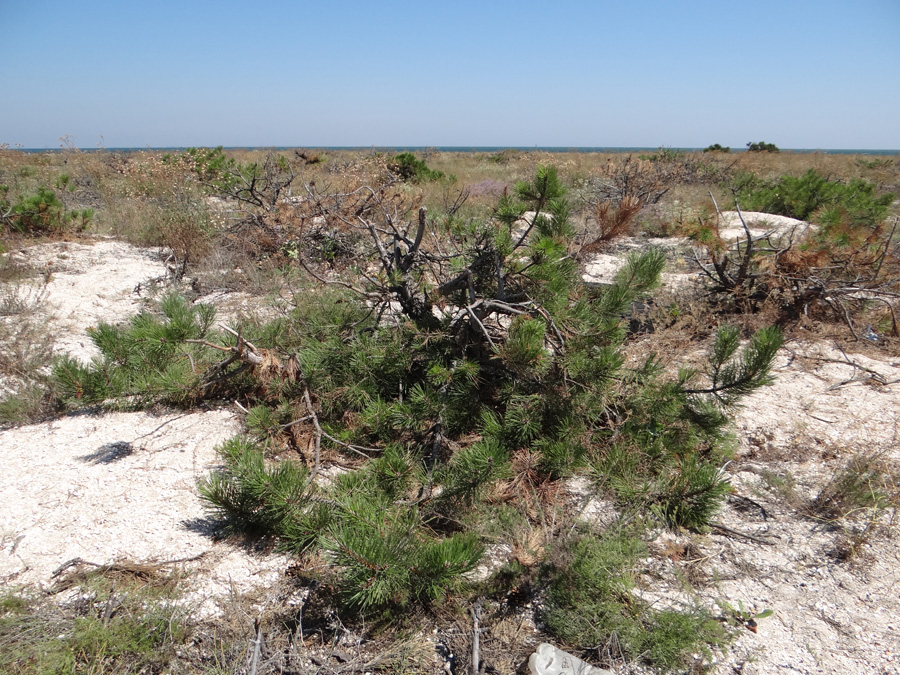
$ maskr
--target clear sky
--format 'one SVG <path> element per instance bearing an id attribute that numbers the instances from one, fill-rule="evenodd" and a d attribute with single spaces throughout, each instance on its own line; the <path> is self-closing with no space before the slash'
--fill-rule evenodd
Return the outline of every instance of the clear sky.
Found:
<path id="1" fill-rule="evenodd" d="M 105 147 L 224 146 L 635 146 L 702 147 L 714 143 L 742 148 L 748 141 L 770 141 L 784 148 L 845 148 L 900 149 L 900 0 L 634 0 L 628 1 L 434 0 L 293 0 L 148 0 L 0 0 L 0 144 L 58 148 L 61 135 L 71 135 L 78 147 Z"/>

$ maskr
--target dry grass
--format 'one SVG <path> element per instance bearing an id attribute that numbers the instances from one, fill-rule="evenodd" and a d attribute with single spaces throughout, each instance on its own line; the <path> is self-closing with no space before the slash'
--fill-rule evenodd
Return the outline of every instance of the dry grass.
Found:
<path id="1" fill-rule="evenodd" d="M 53 408 L 52 396 L 48 390 L 46 371 L 52 358 L 53 336 L 48 334 L 42 315 L 46 298 L 47 276 L 42 283 L 32 283 L 20 281 L 0 285 L 0 425 L 16 424 L 38 420 Z"/>
<path id="2" fill-rule="evenodd" d="M 65 592 L 52 600 L 8 592 L 0 598 L 0 670 L 27 675 L 42 675 L 49 672 L 112 674 L 138 672 L 169 672 L 189 634 L 185 624 L 186 611 L 172 602 L 179 583 L 178 575 L 160 575 L 158 570 L 144 570 L 146 574 L 126 574 L 121 571 L 95 570 L 89 573 L 76 572 L 60 590 Z"/>
<path id="3" fill-rule="evenodd" d="M 814 516 L 828 520 L 838 520 L 850 518 L 874 510 L 893 509 L 900 505 L 900 469 L 887 460 L 883 454 L 869 451 L 860 453 L 853 456 L 839 469 L 811 502 L 810 509 Z"/>
<path id="4" fill-rule="evenodd" d="M 707 186 L 724 199 L 728 195 L 713 184 L 721 177 L 740 171 L 752 171 L 767 179 L 787 173 L 798 175 L 811 168 L 827 176 L 865 179 L 887 188 L 900 186 L 900 163 L 894 157 L 780 153 L 744 153 L 724 154 L 658 153 L 662 159 L 651 162 L 628 154 L 565 152 L 558 153 L 508 151 L 496 153 L 419 152 L 430 167 L 456 179 L 403 187 L 406 197 L 426 204 L 434 212 L 461 191 L 484 184 L 509 185 L 529 178 L 539 164 L 555 165 L 572 187 L 593 177 L 613 178 L 633 171 L 637 175 L 652 175 L 665 182 L 663 204 L 691 207 L 696 200 L 705 199 Z M 214 234 L 228 223 L 220 214 L 209 214 L 201 187 L 179 162 L 162 163 L 163 153 L 148 151 L 121 154 L 106 152 L 60 152 L 35 154 L 8 150 L 0 151 L 0 182 L 9 185 L 12 193 L 28 192 L 40 185 L 53 185 L 62 173 L 69 175 L 75 188 L 71 204 L 97 208 L 93 232 L 110 233 L 137 243 L 162 245 L 186 227 L 198 230 L 198 237 Z M 301 182 L 313 182 L 323 190 L 342 191 L 364 184 L 377 185 L 384 180 L 387 156 L 375 151 L 316 151 L 322 162 L 311 164 L 290 150 L 283 154 L 299 166 Z M 470 190 L 469 205 L 476 212 L 490 210 L 496 201 L 496 190 L 479 190 Z M 266 150 L 233 150 L 225 153 L 240 162 L 263 162 Z"/>

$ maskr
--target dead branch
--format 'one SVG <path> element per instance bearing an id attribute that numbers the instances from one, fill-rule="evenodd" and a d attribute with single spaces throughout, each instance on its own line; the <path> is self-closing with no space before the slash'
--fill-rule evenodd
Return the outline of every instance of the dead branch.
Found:
<path id="1" fill-rule="evenodd" d="M 259 617 L 254 619 L 255 638 L 253 642 L 254 646 L 249 668 L 250 675 L 256 675 L 259 663 L 260 653 L 261 655 L 262 635 L 261 622 Z"/>
<path id="2" fill-rule="evenodd" d="M 473 622 L 472 655 L 471 662 L 471 675 L 480 675 L 481 671 L 480 666 L 480 634 L 481 632 L 480 623 L 482 608 L 480 598 L 470 610 L 472 616 Z"/>
<path id="3" fill-rule="evenodd" d="M 302 383 L 304 388 L 302 397 L 308 414 L 284 425 L 280 428 L 286 429 L 303 422 L 312 421 L 315 431 L 314 460 L 314 471 L 312 476 L 317 475 L 320 469 L 321 453 L 321 439 L 325 437 L 332 442 L 366 459 L 371 459 L 364 451 L 375 452 L 381 452 L 377 449 L 367 448 L 344 442 L 327 433 L 322 427 L 311 398 L 308 385 L 301 370 L 296 355 L 291 355 L 282 369 L 282 374 Z"/>
<path id="4" fill-rule="evenodd" d="M 758 536 L 732 529 L 719 523 L 710 523 L 709 526 L 714 529 L 726 534 L 763 544 L 768 545 L 775 545 L 775 542 Z"/>

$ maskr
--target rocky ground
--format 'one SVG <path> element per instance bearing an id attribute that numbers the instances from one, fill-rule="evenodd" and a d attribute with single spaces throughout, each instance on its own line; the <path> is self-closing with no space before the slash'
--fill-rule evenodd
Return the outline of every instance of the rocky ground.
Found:
<path id="1" fill-rule="evenodd" d="M 867 512 L 841 526 L 815 512 L 809 505 L 852 456 L 862 453 L 886 462 L 899 462 L 900 364 L 869 343 L 864 355 L 813 339 L 788 343 L 777 364 L 775 384 L 751 396 L 737 416 L 738 455 L 727 469 L 735 490 L 712 533 L 700 537 L 659 533 L 643 576 L 644 593 L 662 603 L 691 602 L 742 608 L 749 614 L 771 609 L 773 615 L 759 620 L 756 633 L 747 629 L 727 653 L 718 655 L 717 673 L 847 673 L 881 675 L 900 672 L 900 563 L 891 511 Z M 215 540 L 198 497 L 195 482 L 217 464 L 214 446 L 239 428 L 230 409 L 180 413 L 78 413 L 40 424 L 0 431 L 0 583 L 7 587 L 52 585 L 55 571 L 76 558 L 100 564 L 121 560 L 183 561 L 192 574 L 188 602 L 202 616 L 215 616 L 224 597 L 275 583 L 287 571 L 287 558 Z M 36 276 L 26 283 L 46 284 L 41 308 L 56 349 L 86 360 L 95 354 L 84 330 L 100 321 L 119 322 L 136 313 L 154 287 L 167 282 L 165 256 L 117 242 L 41 244 L 12 254 L 20 263 L 50 274 Z M 586 273 L 599 281 L 616 262 L 598 255 Z M 205 298 L 227 308 L 247 303 L 221 291 Z M 657 579 L 670 578 L 673 568 L 686 581 L 677 588 L 661 588 Z M 689 273 L 668 283 L 698 283 Z"/>

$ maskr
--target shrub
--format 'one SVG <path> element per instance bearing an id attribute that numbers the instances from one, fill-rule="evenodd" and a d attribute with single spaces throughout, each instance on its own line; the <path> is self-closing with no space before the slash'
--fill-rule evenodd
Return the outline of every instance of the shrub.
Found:
<path id="1" fill-rule="evenodd" d="M 419 159 L 412 153 L 407 152 L 396 155 L 388 161 L 388 169 L 402 180 L 417 183 L 428 182 L 438 180 L 444 177 L 444 172 L 429 169 L 424 161 Z"/>
<path id="2" fill-rule="evenodd" d="M 59 389 L 62 400 L 71 405 L 98 404 L 108 400 L 138 407 L 142 402 L 189 403 L 210 392 L 201 376 L 213 363 L 209 349 L 195 342 L 215 337 L 209 334 L 209 328 L 215 316 L 215 309 L 207 305 L 192 306 L 179 295 L 167 295 L 160 302 L 161 317 L 147 312 L 134 316 L 129 327 L 120 327 L 102 323 L 89 331 L 91 339 L 101 352 L 101 357 L 88 366 L 67 355 L 58 358 L 53 367 L 53 379 Z"/>
<path id="3" fill-rule="evenodd" d="M 32 195 L 22 197 L 13 205 L 8 200 L 8 187 L 4 185 L 0 187 L 0 225 L 5 225 L 15 233 L 32 235 L 37 234 L 58 233 L 73 227 L 82 230 L 86 229 L 95 214 L 92 208 L 67 210 L 64 204 L 52 189 L 41 186 Z"/>
<path id="4" fill-rule="evenodd" d="M 201 182 L 208 183 L 223 179 L 236 165 L 235 160 L 226 156 L 221 145 L 214 148 L 188 148 L 182 156 L 186 161 Z M 174 161 L 170 154 L 162 158 L 165 163 L 167 156 L 169 162 Z"/>
<path id="5" fill-rule="evenodd" d="M 763 181 L 750 174 L 741 174 L 734 180 L 733 189 L 742 208 L 805 220 L 825 218 L 829 214 L 824 209 L 845 211 L 853 224 L 873 226 L 884 219 L 895 196 L 891 194 L 876 195 L 876 185 L 861 179 L 854 179 L 848 182 L 832 181 L 811 169 L 799 177 L 783 176 L 773 181 Z"/>
<path id="6" fill-rule="evenodd" d="M 263 531 L 293 550 L 321 546 L 337 569 L 347 607 L 367 613 L 433 600 L 450 591 L 481 554 L 477 538 L 459 524 L 464 514 L 516 480 L 539 486 L 601 462 L 617 443 L 640 461 L 638 476 L 611 472 L 615 479 L 658 486 L 634 506 L 677 526 L 702 527 L 721 499 L 725 483 L 719 475 L 726 407 L 768 380 L 768 368 L 781 340 L 776 331 L 762 331 L 739 356 L 735 339 L 718 338 L 707 371 L 668 376 L 655 356 L 636 368 L 625 368 L 623 319 L 634 301 L 656 289 L 666 257 L 658 250 L 631 255 L 611 286 L 586 289 L 570 249 L 573 232 L 565 190 L 554 168 L 542 167 L 499 200 L 491 221 L 453 221 L 438 228 L 422 208 L 415 222 L 402 222 L 392 193 L 363 188 L 334 197 L 306 188 L 321 217 L 342 220 L 367 243 L 369 261 L 337 280 L 324 277 L 298 252 L 298 262 L 331 289 L 323 294 L 297 294 L 297 309 L 290 316 L 253 329 L 252 343 L 237 333 L 230 340 L 209 331 L 209 315 L 173 298 L 162 305 L 164 318 L 140 314 L 126 330 L 101 325 L 93 335 L 104 357 L 88 367 L 62 362 L 56 371 L 69 401 L 101 401 L 113 396 L 141 406 L 156 400 L 185 404 L 232 389 L 250 406 L 248 421 L 259 441 L 226 449 L 226 469 L 204 483 L 203 492 L 215 511 L 238 531 Z M 319 493 L 300 471 L 264 460 L 264 449 L 293 447 L 317 473 L 322 452 L 343 452 L 360 464 Z M 536 214 L 524 229 L 518 229 L 525 211 Z M 328 503 L 332 518 L 320 520 L 322 503 Z M 626 488 L 611 487 L 625 500 Z"/>
<path id="7" fill-rule="evenodd" d="M 646 546 L 632 533 L 615 529 L 601 536 L 585 535 L 572 537 L 556 555 L 555 565 L 550 569 L 548 591 L 542 614 L 548 630 L 567 643 L 580 649 L 596 649 L 614 656 L 643 660 L 666 672 L 685 669 L 698 652 L 708 660 L 711 656 L 708 645 L 721 645 L 728 639 L 725 630 L 707 611 L 697 608 L 687 612 L 652 608 L 632 593 L 635 587 L 634 570 L 639 559 L 646 555 Z"/>
<path id="8" fill-rule="evenodd" d="M 283 537 L 287 547 L 296 552 L 302 552 L 316 542 L 320 528 L 329 521 L 329 515 L 318 505 L 311 503 L 311 484 L 308 470 L 293 462 L 287 461 L 269 465 L 266 461 L 263 447 L 244 436 L 236 436 L 217 448 L 225 467 L 198 482 L 201 496 L 208 504 L 212 513 L 223 521 L 230 532 L 250 536 L 271 535 Z"/>
<path id="9" fill-rule="evenodd" d="M 633 197 L 626 196 L 619 203 L 617 207 L 612 208 L 612 202 L 608 200 L 597 203 L 595 207 L 593 217 L 595 228 L 592 228 L 588 235 L 590 239 L 583 247 L 582 253 L 589 253 L 599 248 L 604 242 L 608 242 L 627 234 L 634 219 L 640 211 L 643 205 L 639 200 Z"/>
<path id="10" fill-rule="evenodd" d="M 717 152 L 726 153 L 730 153 L 730 147 L 720 145 L 718 142 L 714 144 L 709 146 L 703 150 L 704 153 Z"/>
<path id="11" fill-rule="evenodd" d="M 241 436 L 226 442 L 219 450 L 226 467 L 200 481 L 200 493 L 215 515 L 223 518 L 232 532 L 254 535 L 265 534 L 279 537 L 284 548 L 299 553 L 314 545 L 325 549 L 339 572 L 347 608 L 355 610 L 397 610 L 414 601 L 430 602 L 439 598 L 460 581 L 461 575 L 472 569 L 483 551 L 472 533 L 439 538 L 427 529 L 418 508 L 394 503 L 405 495 L 411 468 L 409 458 L 396 448 L 386 450 L 384 455 L 358 471 L 341 476 L 331 488 L 316 491 L 305 469 L 288 460 L 267 466 L 262 447 Z"/>
<path id="12" fill-rule="evenodd" d="M 855 339 L 861 337 L 854 325 L 857 321 L 878 324 L 882 330 L 900 337 L 900 327 L 896 318 L 896 300 L 900 287 L 900 252 L 893 242 L 898 222 L 872 222 L 891 197 L 870 199 L 860 195 L 871 194 L 867 188 L 852 193 L 843 203 L 857 206 L 855 213 L 839 203 L 821 207 L 810 217 L 821 225 L 805 232 L 770 233 L 762 237 L 749 236 L 730 244 L 720 239 L 717 220 L 705 222 L 688 234 L 706 248 L 707 260 L 698 258 L 702 271 L 714 284 L 712 290 L 723 302 L 734 302 L 743 311 L 756 311 L 763 307 L 773 308 L 780 314 L 779 323 L 791 322 L 802 316 L 812 316 L 823 310 L 848 326 Z M 843 187 L 834 188 L 812 177 L 803 183 L 819 185 L 817 201 L 823 194 L 842 195 Z M 781 199 L 777 191 L 745 189 L 753 196 L 772 194 Z M 787 196 L 797 196 L 797 191 L 786 189 Z"/>
<path id="13" fill-rule="evenodd" d="M 418 509 L 395 504 L 371 494 L 344 494 L 340 502 L 340 514 L 328 531 L 323 542 L 333 561 L 340 569 L 344 594 L 349 607 L 363 611 L 388 608 L 401 609 L 413 601 L 431 602 L 444 596 L 451 588 L 459 583 L 463 574 L 473 569 L 484 551 L 472 533 L 460 533 L 447 537 L 433 537 L 423 523 Z"/>
<path id="14" fill-rule="evenodd" d="M 779 148 L 775 144 L 764 142 L 748 142 L 747 144 L 748 152 L 761 152 L 776 153 L 780 152 Z"/>

